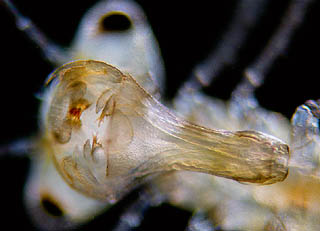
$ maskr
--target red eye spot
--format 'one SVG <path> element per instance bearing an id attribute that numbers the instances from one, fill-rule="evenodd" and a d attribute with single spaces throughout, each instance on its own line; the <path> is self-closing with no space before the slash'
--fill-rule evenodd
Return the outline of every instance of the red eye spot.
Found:
<path id="1" fill-rule="evenodd" d="M 81 115 L 85 109 L 86 110 L 89 106 L 89 104 L 86 100 L 82 100 L 80 101 L 79 101 L 70 105 L 68 113 L 66 119 L 69 124 L 74 127 L 80 127 L 81 125 L 81 121 L 80 119 Z"/>
<path id="2" fill-rule="evenodd" d="M 81 114 L 82 110 L 81 108 L 71 108 L 69 111 L 69 115 L 74 118 L 76 119 L 80 119 Z"/>

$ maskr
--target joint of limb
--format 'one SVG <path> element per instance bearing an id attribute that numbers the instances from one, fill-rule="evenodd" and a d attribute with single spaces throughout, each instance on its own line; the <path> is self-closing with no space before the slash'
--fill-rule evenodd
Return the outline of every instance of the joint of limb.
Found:
<path id="1" fill-rule="evenodd" d="M 49 40 L 43 32 L 34 24 L 30 18 L 23 16 L 10 0 L 4 0 L 5 5 L 10 13 L 14 16 L 17 28 L 21 31 L 26 34 L 28 38 L 32 41 L 38 46 L 39 46 L 44 56 L 44 58 L 54 65 L 60 65 L 70 60 L 70 58 L 66 51 L 63 48 Z"/>

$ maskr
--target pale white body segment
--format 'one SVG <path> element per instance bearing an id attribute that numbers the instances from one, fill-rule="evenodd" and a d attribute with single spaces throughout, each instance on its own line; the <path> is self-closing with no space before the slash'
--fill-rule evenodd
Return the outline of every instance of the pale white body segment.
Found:
<path id="1" fill-rule="evenodd" d="M 143 85 L 146 90 L 153 94 L 158 94 L 159 88 L 163 87 L 164 81 L 164 74 L 163 65 L 158 45 L 144 13 L 142 9 L 135 3 L 130 1 L 116 1 L 103 1 L 89 10 L 80 23 L 79 28 L 70 48 L 71 60 L 80 59 L 90 59 L 104 61 L 113 65 L 124 72 L 134 76 L 137 82 Z M 123 31 L 114 30 L 108 21 L 109 19 L 122 21 Z"/>

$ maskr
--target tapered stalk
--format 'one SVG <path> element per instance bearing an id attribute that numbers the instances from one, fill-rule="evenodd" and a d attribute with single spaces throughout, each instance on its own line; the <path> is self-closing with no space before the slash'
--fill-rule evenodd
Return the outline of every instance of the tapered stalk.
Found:
<path id="1" fill-rule="evenodd" d="M 162 105 L 152 99 L 148 99 L 148 113 L 144 113 L 144 118 L 156 129 L 161 131 L 163 135 L 160 139 L 167 141 L 166 146 L 158 149 L 168 150 L 160 153 L 152 158 L 146 163 L 144 171 L 149 172 L 161 170 L 184 170 L 201 172 L 233 179 L 238 181 L 265 184 L 269 184 L 281 181 L 286 178 L 289 153 L 288 146 L 277 139 L 268 135 L 254 131 L 239 131 L 235 132 L 220 130 L 213 130 L 195 125 L 178 118 L 174 115 Z M 140 170 L 144 168 L 141 165 Z"/>
<path id="2" fill-rule="evenodd" d="M 100 198 L 117 198 L 132 187 L 151 175 L 183 170 L 201 172 L 249 183 L 269 184 L 284 180 L 287 174 L 287 169 L 289 153 L 288 146 L 275 138 L 255 131 L 243 131 L 233 132 L 229 131 L 213 130 L 194 125 L 176 116 L 168 109 L 150 95 L 129 75 L 125 75 L 115 68 L 102 62 L 92 61 L 78 61 L 64 66 L 58 69 L 49 80 L 55 79 L 44 105 L 45 125 L 45 131 L 44 137 L 46 150 L 53 158 L 56 166 L 62 175 L 71 186 L 93 197 Z"/>

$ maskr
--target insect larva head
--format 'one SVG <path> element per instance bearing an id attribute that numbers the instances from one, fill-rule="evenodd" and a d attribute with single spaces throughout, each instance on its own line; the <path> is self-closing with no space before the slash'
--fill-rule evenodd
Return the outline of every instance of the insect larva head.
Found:
<path id="1" fill-rule="evenodd" d="M 90 10 L 84 17 L 81 23 L 71 48 L 73 59 L 92 59 L 106 62 L 135 77 L 138 82 L 152 94 L 156 93 L 159 87 L 161 88 L 163 84 L 163 66 L 159 49 L 156 40 L 148 23 L 145 15 L 141 8 L 135 2 L 128 0 L 122 0 L 118 1 L 110 0 L 100 2 Z"/>

